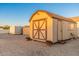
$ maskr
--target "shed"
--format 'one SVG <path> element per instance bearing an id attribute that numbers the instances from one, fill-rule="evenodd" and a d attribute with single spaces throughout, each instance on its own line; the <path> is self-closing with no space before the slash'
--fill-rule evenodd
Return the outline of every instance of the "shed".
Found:
<path id="1" fill-rule="evenodd" d="M 69 39 L 70 37 L 70 33 L 68 29 L 70 28 L 69 25 L 70 27 L 70 23 L 76 24 L 72 19 L 66 18 L 62 16 L 56 15 L 58 14 L 51 13 L 47 11 L 41 10 L 39 10 L 35 12 L 31 17 L 29 23 L 30 21 L 30 38 L 34 40 L 46 42 L 47 41 L 51 41 L 49 42 L 55 43 L 59 41 L 66 40 L 64 39 Z M 68 38 L 65 38 L 66 37 Z"/>
<path id="2" fill-rule="evenodd" d="M 62 29 L 63 33 L 62 31 L 63 35 L 63 40 L 71 39 L 72 37 L 73 34 L 75 38 L 77 35 L 77 31 L 76 33 L 77 29 L 76 24 L 75 22 L 63 21 L 62 20 L 63 25 L 62 23 Z"/>
<path id="3" fill-rule="evenodd" d="M 20 26 L 10 26 L 10 30 L 9 33 L 12 34 L 22 34 L 22 27 Z"/>
<path id="4" fill-rule="evenodd" d="M 79 38 L 79 16 L 75 17 L 71 17 L 71 19 L 75 21 L 77 24 L 77 35 Z"/>
<path id="5" fill-rule="evenodd" d="M 30 30 L 29 26 L 24 26 L 23 29 L 23 35 L 31 36 L 30 35 Z"/>

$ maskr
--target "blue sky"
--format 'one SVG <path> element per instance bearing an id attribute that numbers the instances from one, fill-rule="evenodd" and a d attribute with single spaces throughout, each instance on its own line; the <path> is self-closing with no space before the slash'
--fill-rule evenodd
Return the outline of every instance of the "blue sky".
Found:
<path id="1" fill-rule="evenodd" d="M 0 3 L 0 25 L 25 25 L 29 23 L 29 20 L 31 16 L 35 11 L 40 10 L 46 10 L 50 12 L 55 13 L 62 16 L 67 17 L 72 17 L 79 16 L 79 4 L 74 4 L 62 3 L 64 4 L 60 3 L 24 3 L 26 4 L 22 3 L 24 4 L 19 3 L 18 5 L 18 3 L 14 4 L 10 3 L 4 4 L 6 3 Z"/>

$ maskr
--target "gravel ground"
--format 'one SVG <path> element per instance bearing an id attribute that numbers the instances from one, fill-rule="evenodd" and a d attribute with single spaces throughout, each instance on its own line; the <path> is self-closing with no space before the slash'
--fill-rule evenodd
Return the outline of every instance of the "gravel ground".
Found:
<path id="1" fill-rule="evenodd" d="M 79 54 L 79 40 L 78 39 L 76 40 L 70 40 L 66 42 L 68 43 L 64 44 L 55 44 L 50 46 L 45 43 L 34 41 L 26 41 L 28 40 L 24 38 L 26 37 L 22 35 L 16 35 L 6 34 L 2 33 L 4 34 L 0 34 L 0 55 L 3 56 L 78 56 Z"/>

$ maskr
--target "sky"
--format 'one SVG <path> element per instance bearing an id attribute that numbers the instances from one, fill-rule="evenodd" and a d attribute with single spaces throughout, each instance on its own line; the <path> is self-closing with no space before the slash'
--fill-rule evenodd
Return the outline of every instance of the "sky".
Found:
<path id="1" fill-rule="evenodd" d="M 76 3 L 72 4 L 74 3 L 67 4 L 69 3 L 0 3 L 0 25 L 20 25 L 18 26 L 28 25 L 29 24 L 29 20 L 31 16 L 35 11 L 40 10 L 45 10 L 50 12 L 53 13 L 66 17 L 74 17 L 79 16 L 79 4 Z"/>

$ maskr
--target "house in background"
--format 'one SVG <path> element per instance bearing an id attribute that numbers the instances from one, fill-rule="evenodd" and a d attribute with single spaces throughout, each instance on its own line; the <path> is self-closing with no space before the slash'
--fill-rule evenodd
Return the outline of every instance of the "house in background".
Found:
<path id="1" fill-rule="evenodd" d="M 51 13 L 47 11 L 41 10 L 39 10 L 35 12 L 31 17 L 29 21 L 30 23 L 30 38 L 34 40 L 46 42 L 47 41 L 51 41 L 49 42 L 55 43 L 60 41 L 65 40 L 72 38 L 71 33 L 74 34 L 76 34 L 76 22 L 71 19 L 67 18 L 64 17 L 53 13 Z"/>

